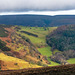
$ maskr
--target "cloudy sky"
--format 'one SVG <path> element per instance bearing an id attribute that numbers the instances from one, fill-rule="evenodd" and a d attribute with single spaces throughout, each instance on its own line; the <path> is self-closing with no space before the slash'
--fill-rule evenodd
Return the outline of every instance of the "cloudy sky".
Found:
<path id="1" fill-rule="evenodd" d="M 68 14 L 74 15 L 75 13 L 75 0 L 0 0 L 0 15 L 5 14 L 19 14 L 17 13 L 22 14 L 41 14 L 46 15 L 44 14 L 49 15 L 55 15 L 62 14 L 66 14 L 70 15 Z"/>

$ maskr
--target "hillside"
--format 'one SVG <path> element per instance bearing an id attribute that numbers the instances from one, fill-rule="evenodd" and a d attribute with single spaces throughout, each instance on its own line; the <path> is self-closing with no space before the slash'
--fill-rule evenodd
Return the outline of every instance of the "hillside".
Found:
<path id="1" fill-rule="evenodd" d="M 65 26 L 66 25 L 62 26 L 59 27 L 51 33 L 52 34 L 47 35 L 46 40 L 47 38 L 47 42 L 52 48 L 52 52 L 53 52 L 57 49 L 58 50 L 60 50 L 55 53 L 49 58 L 52 58 L 50 59 L 59 63 L 66 64 L 68 64 L 66 60 L 70 60 L 69 59 L 71 60 L 73 57 L 75 60 L 75 25 L 67 25 Z M 73 60 L 72 63 L 74 62 Z"/>
<path id="2" fill-rule="evenodd" d="M 21 59 L 19 59 L 15 57 L 8 56 L 3 53 L 0 53 L 0 70 L 14 70 L 26 68 L 32 68 L 39 67 L 41 66 L 30 64 L 30 63 L 25 61 Z"/>
<path id="3" fill-rule="evenodd" d="M 39 68 L 35 68 L 31 69 L 33 68 L 28 69 L 16 70 L 12 70 L 4 71 L 0 71 L 0 74 L 3 75 L 7 75 L 5 74 L 10 75 L 75 75 L 75 64 L 71 65 L 66 65 L 62 66 L 64 65 L 60 66 L 48 67 Z"/>
<path id="4" fill-rule="evenodd" d="M 71 24 L 75 24 L 75 15 L 61 15 L 57 16 L 59 15 L 55 16 L 51 16 L 37 15 L 3 15 L 5 16 L 0 16 L 0 24 L 13 25 L 20 25 L 33 27 L 37 26 L 40 27 L 47 26 L 45 27 L 58 26 Z"/>
<path id="5" fill-rule="evenodd" d="M 1 61 L 5 63 L 7 62 L 4 60 L 8 58 L 7 56 L 5 59 L 2 59 L 5 55 L 10 56 L 9 58 L 12 57 L 14 58 L 12 60 L 16 58 L 19 58 L 17 59 L 16 60 L 14 63 L 17 63 L 15 62 L 19 59 L 24 60 L 24 62 L 28 62 L 29 64 L 30 66 L 30 64 L 35 66 L 36 67 L 35 65 L 37 65 L 37 67 L 40 66 L 48 66 L 46 65 L 50 64 L 48 60 L 47 61 L 46 57 L 41 54 L 40 53 L 35 46 L 36 45 L 33 45 L 29 38 L 23 35 L 20 35 L 23 33 L 19 34 L 18 35 L 17 30 L 20 28 L 17 26 L 12 26 L 10 27 L 0 26 L 4 29 L 2 30 L 6 30 L 7 32 L 7 33 L 4 31 L 4 34 L 7 34 L 9 35 L 5 37 L 2 33 L 0 33 L 0 35 L 3 35 L 3 36 L 0 37 L 0 52 L 1 54 L 0 54 L 2 58 L 1 57 Z M 13 68 L 14 69 L 14 66 L 12 66 L 12 67 L 7 69 L 7 70 Z M 18 68 L 17 66 L 15 69 L 19 69 L 21 67 Z M 6 65 L 10 65 L 8 64 L 12 62 L 8 61 L 9 63 Z M 6 54 L 2 56 L 2 53 L 4 54 Z"/>
<path id="6" fill-rule="evenodd" d="M 19 26 L 21 29 L 17 31 L 17 34 L 19 34 L 23 36 L 28 37 L 32 43 L 33 44 L 35 45 L 37 49 L 41 54 L 42 55 L 46 57 L 46 59 L 51 63 L 47 66 L 50 66 L 61 65 L 55 62 L 51 61 L 49 57 L 52 55 L 51 47 L 46 43 L 46 36 L 58 27 L 29 27 Z M 38 35 L 38 37 L 36 37 L 32 35 L 30 35 L 26 33 L 21 33 L 21 31 L 26 31 L 26 32 Z"/>
<path id="7" fill-rule="evenodd" d="M 59 50 L 61 51 L 70 50 L 75 50 L 75 25 L 69 25 L 65 26 L 61 26 L 57 28 L 54 32 L 47 36 L 47 43 L 53 47 L 54 49 L 54 47 Z"/>

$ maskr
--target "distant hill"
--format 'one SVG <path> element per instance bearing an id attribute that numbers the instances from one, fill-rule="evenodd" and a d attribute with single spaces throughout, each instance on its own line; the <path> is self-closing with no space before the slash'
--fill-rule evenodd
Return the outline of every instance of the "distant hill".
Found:
<path id="1" fill-rule="evenodd" d="M 71 24 L 75 24 L 75 15 L 63 15 L 55 16 L 51 16 L 37 15 L 7 15 L 5 16 L 0 16 L 0 24 L 13 25 L 17 25 L 30 26 L 34 26 L 32 27 L 37 26 L 41 27 L 46 26 L 46 27 L 49 26 L 58 26 Z"/>

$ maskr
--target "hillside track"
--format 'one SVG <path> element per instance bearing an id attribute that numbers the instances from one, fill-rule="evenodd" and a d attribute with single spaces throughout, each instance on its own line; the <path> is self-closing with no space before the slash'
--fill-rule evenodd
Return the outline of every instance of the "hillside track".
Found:
<path id="1" fill-rule="evenodd" d="M 75 64 L 68 64 L 70 65 L 65 65 L 57 66 L 49 67 L 35 68 L 24 69 L 18 70 L 4 70 L 0 71 L 0 75 L 75 75 Z"/>

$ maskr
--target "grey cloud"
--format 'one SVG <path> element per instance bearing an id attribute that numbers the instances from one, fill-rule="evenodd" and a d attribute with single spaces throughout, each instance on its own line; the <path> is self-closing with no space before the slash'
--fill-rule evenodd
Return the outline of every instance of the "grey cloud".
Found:
<path id="1" fill-rule="evenodd" d="M 0 0 L 0 12 L 5 11 L 26 11 L 29 10 L 27 11 L 32 10 L 34 11 L 35 10 L 42 10 L 40 11 L 45 10 L 68 10 L 75 9 L 75 0 Z"/>

